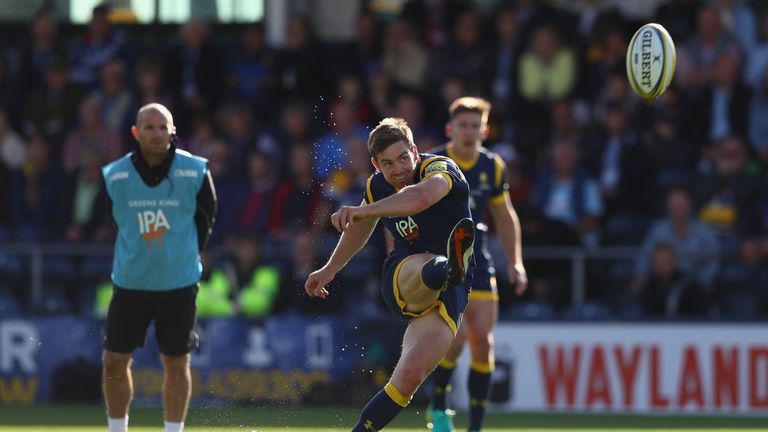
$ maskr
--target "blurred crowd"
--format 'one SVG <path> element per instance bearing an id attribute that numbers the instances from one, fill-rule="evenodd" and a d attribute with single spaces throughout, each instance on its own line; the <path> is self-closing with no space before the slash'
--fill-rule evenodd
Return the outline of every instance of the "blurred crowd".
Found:
<path id="1" fill-rule="evenodd" d="M 208 159 L 219 198 L 219 212 L 208 252 L 200 304 L 202 316 L 263 316 L 284 311 L 327 313 L 381 310 L 377 283 L 385 244 L 381 232 L 341 274 L 330 300 L 319 301 L 302 296 L 305 276 L 325 259 L 335 241 L 328 215 L 339 205 L 359 203 L 372 168 L 365 144 L 369 129 L 387 115 L 406 118 L 421 152 L 444 143 L 449 102 L 464 95 L 482 96 L 493 103 L 489 146 L 508 163 L 511 196 L 522 223 L 524 248 L 564 246 L 593 251 L 608 247 L 637 248 L 636 259 L 589 261 L 586 268 L 588 315 L 634 318 L 757 319 L 768 316 L 768 196 L 765 188 L 768 159 L 768 8 L 758 2 L 735 0 L 687 0 L 646 2 L 644 16 L 610 1 L 553 2 L 530 0 L 483 2 L 411 0 L 393 13 L 380 13 L 365 1 L 355 22 L 354 37 L 344 42 L 319 40 L 307 15 L 289 17 L 283 47 L 268 46 L 263 23 L 217 27 L 196 20 L 182 25 L 172 39 L 147 36 L 140 27 L 120 27 L 110 22 L 108 9 L 97 6 L 88 25 L 63 38 L 56 18 L 49 10 L 39 10 L 20 39 L 0 45 L 0 244 L 25 243 L 111 244 L 115 235 L 105 205 L 99 167 L 133 149 L 130 127 L 141 104 L 160 101 L 171 109 L 178 131 L 177 146 Z M 678 60 L 673 84 L 661 98 L 647 102 L 632 94 L 625 73 L 626 44 L 636 29 L 650 20 L 664 24 L 676 43 Z M 523 299 L 513 299 L 501 272 L 502 317 L 570 317 L 582 316 L 571 306 L 571 260 L 527 260 L 531 288 Z M 90 314 L 94 287 L 108 279 L 110 260 L 57 257 L 44 267 L 46 292 L 61 290 L 70 310 Z M 24 309 L 30 304 L 28 272 L 23 260 L 0 259 L 0 292 L 8 290 Z"/>

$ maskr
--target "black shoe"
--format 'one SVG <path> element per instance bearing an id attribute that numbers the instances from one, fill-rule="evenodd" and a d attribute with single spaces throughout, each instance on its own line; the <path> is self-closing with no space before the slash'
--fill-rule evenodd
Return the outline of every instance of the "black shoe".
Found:
<path id="1" fill-rule="evenodd" d="M 475 229 L 473 221 L 468 218 L 464 218 L 457 223 L 450 234 L 447 245 L 447 268 L 446 287 L 459 285 L 463 283 L 466 277 L 466 273 L 470 264 L 470 260 L 472 256 L 475 236 Z"/>

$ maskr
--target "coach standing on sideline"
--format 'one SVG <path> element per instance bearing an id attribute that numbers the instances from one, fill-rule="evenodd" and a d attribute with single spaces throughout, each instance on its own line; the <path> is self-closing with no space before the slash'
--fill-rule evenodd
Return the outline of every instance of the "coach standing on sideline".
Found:
<path id="1" fill-rule="evenodd" d="M 130 367 L 132 352 L 144 343 L 148 326 L 154 319 L 158 345 L 164 369 L 163 396 L 165 432 L 182 432 L 191 393 L 190 350 L 197 345 L 195 300 L 202 268 L 200 255 L 210 235 L 216 210 L 216 198 L 212 178 L 206 160 L 177 149 L 174 144 L 175 128 L 170 111 L 163 105 L 152 103 L 140 108 L 131 132 L 138 144 L 132 152 L 106 166 L 102 170 L 109 198 L 110 211 L 117 228 L 112 277 L 115 289 L 106 320 L 103 357 L 103 384 L 110 432 L 126 432 L 133 389 Z"/>

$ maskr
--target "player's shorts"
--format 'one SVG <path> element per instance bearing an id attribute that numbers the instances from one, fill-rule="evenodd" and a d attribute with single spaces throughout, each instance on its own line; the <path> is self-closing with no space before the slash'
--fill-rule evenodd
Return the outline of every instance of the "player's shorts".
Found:
<path id="1" fill-rule="evenodd" d="M 184 288 L 160 292 L 124 289 L 116 287 L 109 308 L 105 326 L 104 345 L 106 350 L 118 353 L 131 353 L 138 347 L 145 345 L 148 327 L 153 320 L 155 321 L 155 332 L 159 351 L 163 354 L 171 356 L 180 356 L 188 353 L 198 345 L 198 337 L 195 331 L 196 315 L 196 297 L 199 285 L 195 284 Z"/>
<path id="2" fill-rule="evenodd" d="M 442 318 L 456 335 L 461 318 L 468 302 L 468 297 L 472 281 L 474 265 L 468 269 L 465 281 L 462 285 L 451 287 L 440 293 L 434 304 L 419 313 L 404 311 L 405 303 L 400 297 L 397 282 L 397 277 L 402 265 L 414 255 L 391 255 L 384 261 L 381 290 L 385 303 L 394 314 L 406 320 L 421 316 L 436 308 Z"/>
<path id="3" fill-rule="evenodd" d="M 483 253 L 475 253 L 476 265 L 472 285 L 472 290 L 469 296 L 470 299 L 483 300 L 488 300 L 498 302 L 499 298 L 495 273 L 495 269 L 491 260 Z"/>

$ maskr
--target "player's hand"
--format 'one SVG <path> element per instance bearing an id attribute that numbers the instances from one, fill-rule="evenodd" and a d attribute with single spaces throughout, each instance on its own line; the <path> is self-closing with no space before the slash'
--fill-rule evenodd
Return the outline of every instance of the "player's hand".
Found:
<path id="1" fill-rule="evenodd" d="M 308 277 L 304 285 L 306 294 L 312 297 L 326 298 L 329 294 L 325 286 L 329 284 L 333 279 L 335 275 L 324 267 L 311 273 Z"/>
<path id="2" fill-rule="evenodd" d="M 362 219 L 360 215 L 361 208 L 358 206 L 343 206 L 338 210 L 332 214 L 331 219 L 332 224 L 337 231 L 342 232 L 350 225 Z"/>
<path id="3" fill-rule="evenodd" d="M 527 288 L 528 280 L 526 271 L 522 263 L 520 263 L 513 266 L 508 266 L 508 275 L 510 282 L 514 285 L 515 289 L 515 293 L 520 296 L 524 293 Z"/>

